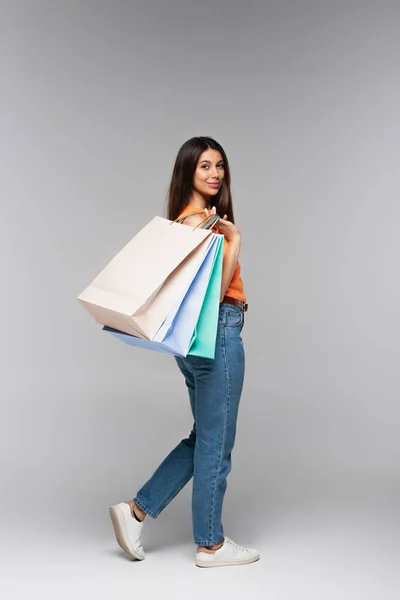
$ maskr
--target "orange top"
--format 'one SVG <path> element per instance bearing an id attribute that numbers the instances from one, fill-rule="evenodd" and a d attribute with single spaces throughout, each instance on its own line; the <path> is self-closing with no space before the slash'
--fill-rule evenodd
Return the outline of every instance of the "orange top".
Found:
<path id="1" fill-rule="evenodd" d="M 246 295 L 245 297 L 243 282 L 241 276 L 241 269 L 238 261 L 230 283 L 227 290 L 226 289 L 225 295 L 246 302 Z M 178 218 L 180 218 L 189 212 L 197 210 L 201 215 L 201 210 L 188 204 L 180 214 Z M 224 237 L 224 242 L 223 255 L 224 257 L 230 243 Z M 213 228 L 213 233 L 220 233 L 219 229 L 216 224 Z"/>

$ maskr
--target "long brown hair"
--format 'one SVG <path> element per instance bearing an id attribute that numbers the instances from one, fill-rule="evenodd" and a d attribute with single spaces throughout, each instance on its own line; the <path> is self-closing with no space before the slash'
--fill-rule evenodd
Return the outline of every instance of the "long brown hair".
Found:
<path id="1" fill-rule="evenodd" d="M 200 155 L 206 150 L 210 148 L 220 152 L 224 162 L 224 179 L 217 195 L 211 198 L 212 206 L 216 206 L 216 212 L 222 217 L 226 214 L 229 221 L 234 222 L 234 218 L 231 191 L 230 186 L 230 171 L 227 156 L 221 145 L 212 138 L 208 137 L 192 137 L 183 144 L 179 150 L 174 165 L 172 176 L 167 195 L 167 218 L 170 220 L 175 220 L 189 202 L 193 186 L 193 178 Z"/>

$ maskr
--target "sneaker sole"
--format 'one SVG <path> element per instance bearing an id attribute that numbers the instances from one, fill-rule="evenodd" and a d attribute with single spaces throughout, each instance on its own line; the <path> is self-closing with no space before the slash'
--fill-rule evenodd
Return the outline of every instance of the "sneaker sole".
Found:
<path id="1" fill-rule="evenodd" d="M 111 519 L 114 529 L 116 539 L 120 547 L 126 552 L 138 560 L 144 560 L 145 557 L 142 556 L 133 549 L 130 544 L 129 539 L 126 534 L 125 527 L 125 523 L 123 515 L 119 507 L 118 506 L 114 506 L 109 509 Z"/>
<path id="2" fill-rule="evenodd" d="M 246 559 L 235 561 L 231 561 L 205 562 L 196 559 L 195 563 L 197 567 L 206 568 L 217 567 L 228 566 L 232 566 L 248 564 L 258 561 L 260 558 L 260 554 L 258 556 Z"/>

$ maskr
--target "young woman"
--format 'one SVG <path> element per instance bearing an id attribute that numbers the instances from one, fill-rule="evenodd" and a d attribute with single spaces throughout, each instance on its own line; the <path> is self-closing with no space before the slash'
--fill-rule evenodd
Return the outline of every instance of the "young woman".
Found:
<path id="1" fill-rule="evenodd" d="M 228 160 L 222 147 L 210 137 L 194 137 L 185 142 L 178 152 L 169 189 L 168 216 L 170 220 L 184 217 L 184 224 L 194 228 L 209 215 L 217 213 L 221 218 L 213 231 L 224 235 L 223 266 L 215 360 L 191 356 L 174 358 L 185 379 L 194 420 L 192 431 L 169 454 L 132 500 L 125 501 L 111 507 L 110 512 L 118 544 L 129 554 L 140 560 L 146 557 L 140 541 L 145 515 L 156 518 L 193 476 L 192 505 L 193 535 L 197 549 L 195 564 L 202 567 L 212 567 L 245 564 L 259 560 L 259 551 L 240 546 L 224 535 L 222 523 L 222 509 L 228 474 L 231 469 L 231 454 L 234 446 L 239 403 L 243 384 L 245 360 L 241 333 L 244 323 L 244 313 L 247 307 L 238 258 L 241 245 L 241 234 L 234 222 Z"/>

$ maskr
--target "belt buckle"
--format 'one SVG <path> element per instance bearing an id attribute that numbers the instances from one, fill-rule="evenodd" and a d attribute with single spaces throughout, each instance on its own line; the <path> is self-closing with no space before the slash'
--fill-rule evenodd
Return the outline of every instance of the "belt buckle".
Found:
<path id="1" fill-rule="evenodd" d="M 245 313 L 248 309 L 248 304 L 242 301 L 238 300 L 237 301 L 238 305 Z"/>

